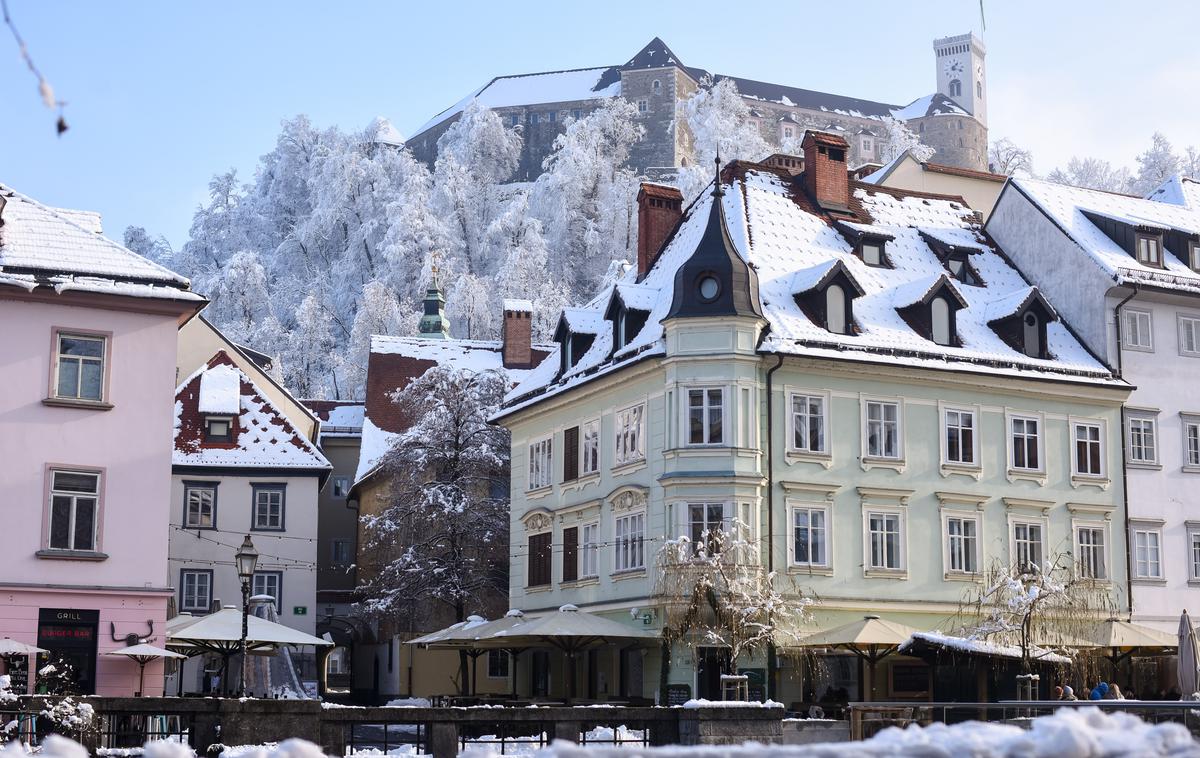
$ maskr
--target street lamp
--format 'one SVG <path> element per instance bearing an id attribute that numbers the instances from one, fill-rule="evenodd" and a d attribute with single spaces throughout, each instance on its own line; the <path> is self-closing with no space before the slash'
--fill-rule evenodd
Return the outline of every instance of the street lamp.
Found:
<path id="1" fill-rule="evenodd" d="M 257 561 L 259 556 L 251 540 L 250 535 L 246 535 L 243 542 L 235 555 L 235 562 L 238 575 L 241 579 L 242 597 L 242 622 L 240 642 L 241 666 L 241 673 L 239 691 L 239 697 L 246 697 L 246 671 L 249 601 L 250 593 L 250 583 L 255 571 Z"/>

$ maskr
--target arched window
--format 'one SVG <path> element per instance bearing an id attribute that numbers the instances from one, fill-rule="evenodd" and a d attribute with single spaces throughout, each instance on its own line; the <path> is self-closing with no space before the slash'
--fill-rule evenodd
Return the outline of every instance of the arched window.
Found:
<path id="1" fill-rule="evenodd" d="M 1026 312 L 1023 317 L 1023 341 L 1024 351 L 1027 356 L 1036 358 L 1041 357 L 1042 353 L 1040 341 L 1039 317 L 1033 312 Z"/>
<path id="2" fill-rule="evenodd" d="M 982 86 L 982 82 L 978 81 L 976 83 L 976 98 L 983 98 Z"/>
<path id="3" fill-rule="evenodd" d="M 658 93 L 661 89 L 661 81 L 657 79 L 652 81 L 652 89 L 654 93 Z"/>
<path id="4" fill-rule="evenodd" d="M 826 288 L 826 327 L 830 332 L 840 334 L 846 333 L 846 305 L 844 292 L 840 285 L 832 284 Z"/>
<path id="5" fill-rule="evenodd" d="M 950 345 L 952 341 L 950 321 L 950 312 L 949 305 L 943 297 L 939 296 L 933 299 L 930 305 L 931 311 L 932 331 L 933 341 L 940 345 Z"/>
<path id="6" fill-rule="evenodd" d="M 955 79 L 950 81 L 949 86 L 949 93 L 951 97 L 957 97 L 962 95 L 962 85 L 960 80 Z"/>

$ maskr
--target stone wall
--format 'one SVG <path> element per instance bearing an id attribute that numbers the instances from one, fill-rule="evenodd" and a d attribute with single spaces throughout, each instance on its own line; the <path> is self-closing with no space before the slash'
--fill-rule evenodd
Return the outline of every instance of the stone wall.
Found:
<path id="1" fill-rule="evenodd" d="M 933 148 L 937 151 L 930 161 L 940 164 L 981 171 L 988 171 L 988 157 L 987 128 L 970 116 L 954 115 L 941 115 L 911 120 L 908 126 L 915 131 L 923 143 Z"/>

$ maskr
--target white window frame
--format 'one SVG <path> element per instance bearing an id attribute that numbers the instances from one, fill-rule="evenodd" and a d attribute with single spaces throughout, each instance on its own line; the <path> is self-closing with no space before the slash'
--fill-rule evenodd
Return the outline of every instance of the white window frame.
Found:
<path id="1" fill-rule="evenodd" d="M 1153 311 L 1131 308 L 1125 308 L 1122 313 L 1122 346 L 1126 349 L 1147 352 L 1154 352 L 1153 325 Z M 1131 321 L 1136 325 L 1136 335 L 1131 335 Z M 1145 342 L 1140 341 L 1144 331 Z M 1133 341 L 1132 336 L 1136 336 L 1138 341 Z"/>
<path id="2" fill-rule="evenodd" d="M 788 500 L 788 530 L 787 535 L 789 566 L 807 570 L 811 569 L 831 571 L 833 566 L 832 555 L 833 542 L 832 511 L 830 504 Z M 809 561 L 798 561 L 795 548 L 796 544 L 795 534 L 797 515 L 802 512 L 808 515 L 809 543 Z M 823 525 L 821 529 L 824 535 L 823 548 L 823 561 L 812 561 L 811 515 L 819 512 L 823 517 Z"/>
<path id="3" fill-rule="evenodd" d="M 863 505 L 862 527 L 863 545 L 863 560 L 864 576 L 906 576 L 908 568 L 907 553 L 908 543 L 907 539 L 906 510 L 902 507 L 877 506 L 879 505 Z M 898 564 L 896 568 L 872 565 L 872 536 L 870 521 L 872 516 L 895 517 L 897 521 L 898 533 L 897 546 Z"/>
<path id="4" fill-rule="evenodd" d="M 1037 542 L 1039 556 L 1038 569 L 1046 562 L 1048 543 L 1047 539 L 1048 521 L 1043 517 L 1010 514 L 1008 520 L 1009 560 L 1010 566 L 1016 568 L 1021 565 L 1017 536 L 1017 527 L 1022 526 L 1036 526 L 1039 531 L 1039 538 Z M 1022 541 L 1029 544 L 1036 544 L 1027 539 Z"/>
<path id="5" fill-rule="evenodd" d="M 46 506 L 46 548 L 51 551 L 95 553 L 100 551 L 100 540 L 103 511 L 102 504 L 105 475 L 101 471 L 66 468 L 50 468 Z M 61 497 L 70 499 L 67 529 L 67 545 L 63 547 L 54 547 L 54 500 Z M 79 511 L 80 500 L 91 500 L 92 522 L 90 545 L 80 546 L 76 544 L 76 522 Z M 91 477 L 95 483 L 95 490 L 88 492 L 56 487 L 55 483 L 57 474 Z"/>
<path id="6" fill-rule="evenodd" d="M 105 403 L 108 399 L 107 376 L 108 378 L 110 339 L 109 335 L 60 329 L 55 331 L 54 348 L 54 375 L 51 396 L 56 399 L 85 403 Z M 100 343 L 100 356 L 76 356 L 63 353 L 63 339 L 71 339 Z M 85 365 L 98 365 L 99 375 L 99 396 L 94 398 L 82 395 L 83 375 L 83 366 Z M 61 394 L 60 389 L 60 379 L 61 369 L 64 362 L 76 363 L 77 369 L 74 394 Z"/>
<path id="7" fill-rule="evenodd" d="M 577 552 L 577 580 L 595 579 L 599 574 L 600 521 L 591 521 L 579 525 Z"/>
<path id="8" fill-rule="evenodd" d="M 1200 472 L 1200 413 L 1181 412 L 1182 444 L 1182 471 L 1190 473 Z"/>
<path id="9" fill-rule="evenodd" d="M 1140 264 L 1151 267 L 1162 268 L 1164 264 L 1163 254 L 1164 250 L 1162 235 L 1137 233 L 1135 237 L 1135 258 Z"/>
<path id="10" fill-rule="evenodd" d="M 648 99 L 638 99 L 636 103 L 638 115 L 645 115 L 649 113 L 649 103 Z"/>
<path id="11" fill-rule="evenodd" d="M 614 468 L 644 461 L 646 456 L 645 432 L 646 428 L 646 402 L 640 402 L 621 409 L 614 414 Z M 629 437 L 632 433 L 634 444 L 630 444 Z M 623 417 L 628 417 L 628 424 Z"/>
<path id="12" fill-rule="evenodd" d="M 1045 449 L 1045 423 L 1044 414 L 1015 411 L 1010 411 L 1005 414 L 1005 429 L 1008 465 L 1011 474 L 1045 474 L 1046 470 Z M 1014 423 L 1018 421 L 1027 422 L 1036 422 L 1037 430 L 1035 445 L 1037 457 L 1037 467 L 1017 467 L 1016 462 L 1016 432 Z M 1028 438 L 1027 432 L 1022 434 L 1023 440 Z"/>
<path id="13" fill-rule="evenodd" d="M 1126 435 L 1127 465 L 1135 467 L 1158 467 L 1160 463 L 1160 451 L 1158 418 L 1157 413 L 1126 409 L 1126 413 L 1124 434 Z M 1135 446 L 1135 427 L 1141 430 L 1138 436 L 1141 440 L 1141 444 Z M 1149 446 L 1145 444 L 1147 427 L 1149 431 Z M 1139 450 L 1141 454 L 1135 455 Z M 1150 456 L 1145 456 L 1148 451 Z"/>
<path id="14" fill-rule="evenodd" d="M 602 427 L 600 418 L 594 418 L 581 424 L 579 428 L 579 453 L 580 457 L 579 468 L 580 476 L 586 476 L 598 473 L 600 466 L 601 454 Z"/>
<path id="15" fill-rule="evenodd" d="M 528 446 L 527 477 L 527 492 L 542 490 L 552 486 L 554 480 L 553 459 L 553 435 L 545 435 L 530 442 Z"/>
<path id="16" fill-rule="evenodd" d="M 269 594 L 274 598 L 277 614 L 282 612 L 283 605 L 282 597 L 283 573 L 280 569 L 270 571 L 256 571 L 251 578 L 251 595 L 265 595 Z M 274 580 L 275 586 L 275 590 L 274 594 L 267 591 L 271 581 L 267 580 Z M 260 579 L 262 580 L 262 588 L 259 587 Z"/>
<path id="17" fill-rule="evenodd" d="M 862 456 L 865 461 L 874 461 L 895 463 L 904 461 L 905 452 L 904 437 L 904 404 L 902 399 L 898 398 L 876 397 L 862 397 L 861 402 L 861 423 L 860 427 Z M 883 406 L 892 405 L 896 410 L 896 456 L 871 454 L 870 449 L 870 407 L 877 404 Z M 881 419 L 878 423 L 886 423 Z"/>
<path id="18" fill-rule="evenodd" d="M 977 578 L 982 575 L 983 549 L 983 521 L 981 512 L 942 508 L 941 515 L 942 551 L 945 578 Z M 965 533 L 957 535 L 958 540 L 965 543 L 969 538 L 973 544 L 971 548 L 974 570 L 967 570 L 963 568 L 955 568 L 953 564 L 955 535 L 950 534 L 951 521 L 957 521 L 963 524 L 970 523 L 974 525 L 974 535 L 968 538 Z"/>
<path id="19" fill-rule="evenodd" d="M 1071 451 L 1070 452 L 1072 477 L 1079 479 L 1100 481 L 1108 479 L 1107 421 L 1103 419 L 1069 417 Z M 1094 428 L 1097 432 L 1098 439 L 1100 472 L 1084 472 L 1080 464 L 1078 453 L 1079 438 L 1078 433 L 1080 427 Z M 1089 447 L 1092 441 L 1087 439 Z"/>
<path id="20" fill-rule="evenodd" d="M 1185 523 L 1187 531 L 1187 541 L 1186 546 L 1188 551 L 1189 567 L 1188 582 L 1192 585 L 1200 584 L 1200 521 L 1189 521 Z"/>
<path id="21" fill-rule="evenodd" d="M 830 420 L 831 398 L 829 392 L 811 391 L 796 391 L 788 393 L 788 451 L 793 454 L 808 456 L 827 457 L 831 456 L 831 444 L 830 435 L 831 425 Z M 808 401 L 819 400 L 821 404 L 821 449 L 813 449 L 796 446 L 796 427 L 797 413 L 795 409 L 796 402 L 802 399 L 806 402 L 804 416 L 809 418 L 808 407 Z"/>
<path id="22" fill-rule="evenodd" d="M 698 552 L 699 545 L 692 535 L 692 523 L 691 514 L 693 507 L 703 506 L 705 517 L 703 523 L 705 534 L 714 530 L 712 524 L 708 516 L 712 514 L 710 508 L 714 506 L 720 506 L 722 515 L 720 525 L 720 532 L 728 533 L 732 519 L 731 515 L 732 505 L 727 501 L 697 499 L 683 502 L 682 514 L 683 522 L 682 531 L 693 543 L 693 550 Z"/>
<path id="23" fill-rule="evenodd" d="M 1158 582 L 1165 580 L 1163 556 L 1163 531 L 1162 524 L 1131 519 L 1130 534 L 1130 563 L 1134 580 Z M 1145 545 L 1145 559 L 1142 555 L 1143 541 Z"/>
<path id="24" fill-rule="evenodd" d="M 1104 576 L 1083 576 L 1083 578 L 1101 582 L 1107 582 L 1111 580 L 1112 572 L 1112 560 L 1111 537 L 1109 525 L 1106 521 L 1083 519 L 1072 519 L 1072 538 L 1076 565 L 1076 569 L 1079 569 L 1085 558 L 1079 532 L 1084 529 L 1093 530 L 1098 530 L 1102 536 L 1103 543 L 1101 547 L 1104 572 Z"/>
<path id="25" fill-rule="evenodd" d="M 631 511 L 614 515 L 614 572 L 619 573 L 645 570 L 646 510 Z"/>
<path id="26" fill-rule="evenodd" d="M 1193 313 L 1185 314 L 1180 312 L 1177 317 L 1178 329 L 1178 349 L 1179 355 L 1187 357 L 1200 357 L 1200 315 Z M 1187 337 L 1190 331 L 1191 348 L 1186 347 Z"/>
<path id="27" fill-rule="evenodd" d="M 683 387 L 680 395 L 683 402 L 682 420 L 683 426 L 681 438 L 686 447 L 716 447 L 729 446 L 730 412 L 728 398 L 729 394 L 727 386 L 701 385 L 689 385 Z M 694 391 L 701 393 L 702 405 L 698 407 L 701 411 L 702 427 L 701 429 L 703 440 L 697 443 L 691 440 L 691 413 L 693 408 L 691 402 Z M 709 441 L 713 419 L 712 412 L 715 408 L 720 424 L 720 440 Z M 717 407 L 710 404 L 710 393 L 715 391 L 720 394 L 720 403 Z"/>
<path id="28" fill-rule="evenodd" d="M 180 573 L 180 611 L 207 613 L 211 610 L 213 593 L 213 584 L 214 574 L 213 570 L 183 568 Z M 188 577 L 194 579 L 202 576 L 207 584 L 206 603 L 198 603 L 199 594 L 197 585 L 193 584 L 191 592 L 194 601 L 190 604 L 187 603 L 188 591 Z"/>
<path id="29" fill-rule="evenodd" d="M 976 471 L 982 468 L 980 457 L 980 424 L 981 414 L 978 406 L 943 405 L 939 408 L 940 424 L 940 449 L 942 466 L 948 468 Z M 950 413 L 969 414 L 972 418 L 972 440 L 971 451 L 973 462 L 954 461 L 949 458 L 948 434 L 949 430 L 949 417 Z"/>

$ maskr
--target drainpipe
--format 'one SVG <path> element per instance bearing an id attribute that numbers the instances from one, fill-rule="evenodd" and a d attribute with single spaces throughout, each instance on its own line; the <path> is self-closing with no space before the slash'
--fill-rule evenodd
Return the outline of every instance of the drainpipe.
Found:
<path id="1" fill-rule="evenodd" d="M 774 528 L 773 429 L 773 374 L 782 366 L 784 359 L 783 354 L 776 354 L 776 363 L 766 373 L 766 389 L 767 395 L 766 412 L 766 479 L 768 512 L 767 523 L 767 542 L 768 572 L 774 572 Z M 767 657 L 767 695 L 769 699 L 775 699 L 778 666 L 776 649 L 773 638 L 768 644 Z"/>
<path id="2" fill-rule="evenodd" d="M 1128 442 L 1125 427 L 1124 405 L 1121 411 L 1121 449 L 1123 473 L 1122 477 L 1124 508 L 1124 535 L 1126 542 L 1126 594 L 1131 619 L 1132 615 L 1132 567 L 1131 546 L 1129 542 L 1131 527 L 1129 508 L 1129 500 L 1128 471 L 1126 467 Z M 1131 293 L 1117 304 L 1114 310 L 1116 345 L 1116 371 L 1118 378 L 1123 378 L 1122 326 L 1121 313 L 1124 306 L 1140 293 L 1140 284 L 1135 282 Z"/>

